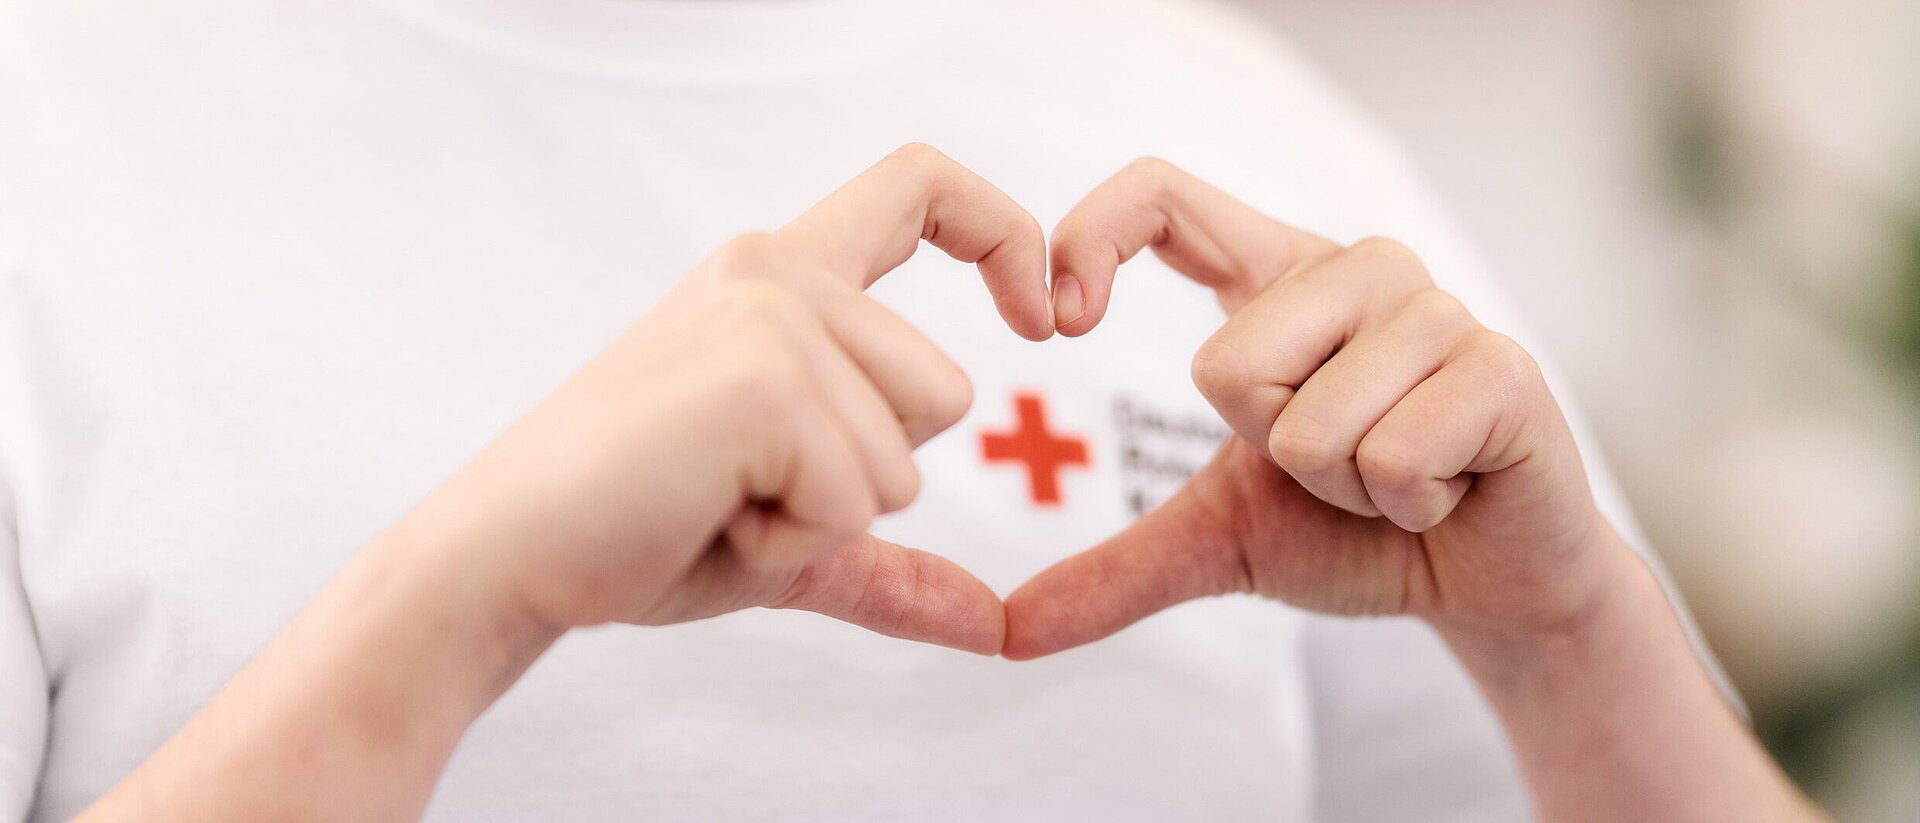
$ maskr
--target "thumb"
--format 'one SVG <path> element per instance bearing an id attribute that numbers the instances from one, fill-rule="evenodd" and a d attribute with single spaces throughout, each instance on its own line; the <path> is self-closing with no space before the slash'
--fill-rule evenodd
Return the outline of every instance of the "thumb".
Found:
<path id="1" fill-rule="evenodd" d="M 1220 470 L 1217 462 L 1204 469 L 1170 499 L 1112 538 L 1041 572 L 1008 597 L 1005 604 L 1007 631 L 1002 655 L 1015 660 L 1032 659 L 1102 639 L 1158 611 L 1192 599 L 1251 590 L 1250 576 L 1226 509 L 1208 501 L 1220 497 L 1200 490 L 1218 485 L 1207 475 Z"/>
<path id="2" fill-rule="evenodd" d="M 865 534 L 806 565 L 787 592 L 769 607 L 812 611 L 887 635 L 989 655 L 1000 653 L 1006 625 L 1003 603 L 989 587 L 952 561 L 925 551 L 908 548 Z"/>

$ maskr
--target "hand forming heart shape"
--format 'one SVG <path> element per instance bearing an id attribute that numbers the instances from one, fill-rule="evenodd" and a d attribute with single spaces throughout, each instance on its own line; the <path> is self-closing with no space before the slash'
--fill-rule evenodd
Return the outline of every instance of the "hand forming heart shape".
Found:
<path id="1" fill-rule="evenodd" d="M 531 622 L 557 629 L 607 622 L 675 623 L 753 606 L 809 609 L 895 636 L 1026 659 L 1094 640 L 1158 609 L 1194 597 L 1248 590 L 1325 612 L 1410 612 L 1474 626 L 1545 628 L 1587 607 L 1611 554 L 1569 431 L 1530 358 L 1435 287 L 1410 251 L 1378 239 L 1345 247 L 1272 220 L 1161 161 L 1139 161 L 1099 186 L 1061 220 L 1052 242 L 1053 300 L 1047 290 L 1048 246 L 1037 222 L 1002 192 L 931 148 L 911 145 L 866 171 L 776 232 L 741 236 L 708 259 L 576 376 L 490 446 L 402 524 L 492 560 L 483 572 Z M 1005 601 L 951 561 L 864 535 L 875 515 L 906 506 L 919 488 L 911 450 L 960 419 L 972 397 L 963 371 L 916 330 L 863 291 L 911 256 L 922 239 L 978 267 L 1007 325 L 1030 340 L 1089 331 L 1103 316 L 1118 265 L 1149 245 L 1173 268 L 1216 292 L 1230 319 L 1195 357 L 1194 379 L 1237 436 L 1168 503 L 1107 541 L 1044 572 Z"/>
<path id="2" fill-rule="evenodd" d="M 1165 162 L 1146 158 L 1091 191 L 1058 225 L 1050 245 L 1057 324 L 1064 334 L 1083 335 L 1102 320 L 1118 266 L 1148 245 L 1172 268 L 1216 292 L 1230 319 L 1195 356 L 1193 378 L 1237 435 L 1179 493 L 1130 528 L 1040 574 L 1006 599 L 1006 657 L 1032 658 L 1099 639 L 1153 612 L 1191 598 L 1252 591 L 1309 609 L 1340 614 L 1415 613 L 1440 624 L 1522 630 L 1549 628 L 1578 615 L 1598 597 L 1603 566 L 1622 559 L 1602 547 L 1618 544 L 1595 506 L 1570 432 L 1532 359 L 1509 339 L 1480 326 L 1459 302 L 1435 287 L 1418 259 L 1399 243 L 1369 238 L 1348 248 L 1270 219 Z M 978 626 L 977 602 L 955 623 L 912 600 L 929 592 L 943 593 L 935 608 L 953 608 L 955 591 L 981 597 L 980 583 L 942 561 L 879 576 L 879 587 L 864 586 L 855 622 L 875 626 L 874 615 L 891 615 L 889 633 L 910 622 L 937 643 L 941 626 Z M 777 605 L 817 609 L 835 588 L 803 576 Z M 1018 279 L 988 275 L 1004 314 L 1019 329 Z M 872 563 L 874 540 L 866 538 L 848 562 Z"/>

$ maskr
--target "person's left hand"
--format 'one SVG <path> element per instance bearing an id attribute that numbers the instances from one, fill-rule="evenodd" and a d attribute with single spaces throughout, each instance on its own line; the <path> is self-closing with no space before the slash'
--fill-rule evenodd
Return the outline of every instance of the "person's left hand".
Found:
<path id="1" fill-rule="evenodd" d="M 1100 639 L 1156 611 L 1191 598 L 1252 591 L 1308 609 L 1339 614 L 1413 613 L 1443 629 L 1489 630 L 1502 637 L 1530 637 L 1565 626 L 1587 612 L 1636 560 L 1598 514 L 1570 431 L 1533 360 L 1512 340 L 1482 327 L 1455 298 L 1436 288 L 1419 260 L 1399 243 L 1372 238 L 1347 247 L 1272 220 L 1162 161 L 1137 162 L 1094 190 L 1061 221 L 1051 240 L 1057 317 L 1063 334 L 1084 334 L 1100 321 L 1117 267 L 1147 245 L 1174 269 L 1215 290 L 1230 319 L 1193 359 L 1193 379 L 1237 435 L 1180 492 L 1122 533 L 1045 571 L 1008 597 L 1006 657 L 1028 659 Z"/>

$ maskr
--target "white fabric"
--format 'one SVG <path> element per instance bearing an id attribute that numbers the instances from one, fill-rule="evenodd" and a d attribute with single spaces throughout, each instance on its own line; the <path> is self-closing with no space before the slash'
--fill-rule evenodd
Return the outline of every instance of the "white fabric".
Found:
<path id="1" fill-rule="evenodd" d="M 489 0 L 72 2 L 18 0 L 0 6 L 0 553 L 0 819 L 64 820 L 116 782 L 199 708 L 364 543 L 615 335 L 705 253 L 740 230 L 774 227 L 899 143 L 924 139 L 996 182 L 1049 226 L 1091 186 L 1139 154 L 1163 155 L 1279 217 L 1345 240 L 1381 233 L 1407 240 L 1488 325 L 1525 333 L 1391 148 L 1288 51 L 1222 11 L 1176 2 L 656 2 Z M 563 640 L 466 737 L 429 809 L 429 819 L 1136 820 L 1490 820 L 1526 817 L 1523 794 L 1491 714 L 1431 635 L 1408 621 L 1332 622 L 1245 598 L 1182 605 L 1098 645 L 1023 665 L 888 640 L 813 615 L 755 610 L 684 627 L 582 631 Z M 1204 459 L 1218 424 L 1187 381 L 1187 356 L 1221 320 L 1209 297 L 1145 257 L 1125 268 L 1106 326 L 1084 340 L 1026 344 L 1001 327 L 975 275 L 929 251 L 874 290 L 971 370 L 978 396 L 969 418 L 922 450 L 923 498 L 877 531 L 952 556 L 1001 592 L 1114 530 L 1173 485 L 1162 469 Z M 1092 464 L 1061 472 L 1062 505 L 1037 506 L 1018 467 L 982 460 L 982 435 L 1012 427 L 1017 391 L 1039 392 L 1053 430 L 1085 439 Z M 1632 529 L 1618 495 L 1595 469 L 1608 512 Z"/>

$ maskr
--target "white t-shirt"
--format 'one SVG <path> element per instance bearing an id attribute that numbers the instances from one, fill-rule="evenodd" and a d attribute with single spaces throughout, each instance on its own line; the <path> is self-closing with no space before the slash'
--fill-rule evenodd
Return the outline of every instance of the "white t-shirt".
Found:
<path id="1" fill-rule="evenodd" d="M 0 819 L 64 820 L 114 784 L 203 705 L 364 544 L 603 346 L 707 252 L 741 230 L 775 227 L 903 141 L 927 140 L 998 184 L 1049 226 L 1088 189 L 1136 155 L 1163 155 L 1281 219 L 1346 240 L 1379 233 L 1405 239 L 1486 324 L 1528 338 L 1390 146 L 1286 49 L 1222 10 L 1173 2 L 795 0 L 786 3 L 503 0 L 16 2 L 0 5 Z M 1022 665 L 888 639 L 811 614 L 753 610 L 683 627 L 580 630 L 563 640 L 466 735 L 431 803 L 430 820 L 1494 820 L 1526 817 L 1525 797 L 1493 717 L 1432 635 L 1410 620 L 1335 621 L 1245 597 L 1184 604 L 1093 646 Z M 1187 380 L 1189 354 L 1222 320 L 1209 295 L 1144 256 L 1124 269 L 1106 325 L 1085 339 L 1030 344 L 1005 331 L 972 270 L 928 250 L 874 290 L 969 369 L 978 391 L 970 416 L 919 452 L 925 492 L 877 532 L 955 558 L 1001 592 L 1121 527 L 1210 453 L 1225 431 Z M 1052 503 L 1020 460 L 986 460 L 984 438 L 1018 430 L 1017 397 L 1037 397 L 1047 436 L 1083 443 L 1088 461 L 1041 469 L 1058 486 Z M 1603 504 L 1629 533 L 1629 517 L 1589 447 Z"/>

